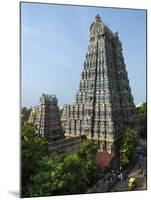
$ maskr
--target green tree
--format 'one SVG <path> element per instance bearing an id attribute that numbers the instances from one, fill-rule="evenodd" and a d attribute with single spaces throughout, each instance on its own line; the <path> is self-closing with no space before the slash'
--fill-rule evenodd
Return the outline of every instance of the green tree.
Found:
<path id="1" fill-rule="evenodd" d="M 98 147 L 96 143 L 92 140 L 85 139 L 81 144 L 79 152 L 78 152 L 80 159 L 82 159 L 85 164 L 85 169 L 83 169 L 87 172 L 87 176 L 89 180 L 89 185 L 90 185 L 94 184 L 99 177 L 98 174 L 99 176 L 99 170 L 97 166 L 96 165 L 95 157 L 97 152 Z"/>
<path id="2" fill-rule="evenodd" d="M 31 113 L 32 109 L 30 107 L 29 109 L 25 107 L 24 106 L 21 110 L 21 122 L 24 123 L 28 121 L 30 113 Z"/>
<path id="3" fill-rule="evenodd" d="M 39 169 L 35 175 L 33 177 L 32 181 L 28 186 L 28 196 L 33 197 L 42 196 L 46 196 L 55 194 L 55 191 L 59 189 L 60 185 L 55 182 L 58 182 L 59 179 L 61 179 L 60 174 L 63 169 L 63 157 L 60 155 L 56 156 L 54 155 L 50 156 L 49 155 L 45 156 L 40 160 L 38 162 Z"/>
<path id="4" fill-rule="evenodd" d="M 141 106 L 137 107 L 138 114 L 140 125 L 140 136 L 144 138 L 148 137 L 147 136 L 147 103 L 143 103 Z"/>
<path id="5" fill-rule="evenodd" d="M 80 149 L 77 151 L 73 152 L 68 155 L 58 155 L 46 156 L 41 159 L 38 164 L 39 168 L 39 172 L 35 174 L 28 188 L 29 194 L 29 196 L 41 196 L 71 194 L 81 193 L 85 192 L 88 187 L 98 180 L 98 173 L 97 168 L 95 162 L 95 155 L 97 150 L 97 146 L 91 141 L 87 140 L 84 140 L 81 145 Z"/>
<path id="6" fill-rule="evenodd" d="M 136 150 L 138 143 L 138 137 L 135 131 L 131 129 L 127 129 L 123 135 L 122 136 L 120 142 L 120 161 L 123 168 L 127 166 L 127 165 L 131 163 L 131 162 L 134 158 L 136 154 Z"/>
<path id="7" fill-rule="evenodd" d="M 26 195 L 28 189 L 27 189 L 29 184 L 32 180 L 32 178 L 36 173 L 39 169 L 38 162 L 43 156 L 47 155 L 47 141 L 41 136 L 36 133 L 36 128 L 31 124 L 23 124 L 22 122 L 21 129 L 21 163 L 22 181 L 21 179 L 22 185 L 22 194 L 25 195 Z"/>
<path id="8" fill-rule="evenodd" d="M 79 152 L 78 153 L 81 158 L 85 160 L 90 160 L 94 162 L 95 162 L 95 157 L 97 150 L 97 144 L 92 140 L 84 139 L 80 146 Z"/>

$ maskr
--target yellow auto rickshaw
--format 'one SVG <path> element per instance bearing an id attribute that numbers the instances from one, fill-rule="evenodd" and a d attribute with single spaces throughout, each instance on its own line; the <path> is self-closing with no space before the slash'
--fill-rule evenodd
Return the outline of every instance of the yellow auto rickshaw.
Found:
<path id="1" fill-rule="evenodd" d="M 131 190 L 135 188 L 136 184 L 136 178 L 134 177 L 130 177 L 128 181 L 128 189 Z"/>

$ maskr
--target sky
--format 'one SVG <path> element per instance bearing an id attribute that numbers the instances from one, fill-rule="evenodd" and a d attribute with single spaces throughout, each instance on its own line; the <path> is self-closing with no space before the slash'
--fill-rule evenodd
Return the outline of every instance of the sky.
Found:
<path id="1" fill-rule="evenodd" d="M 113 32 L 118 31 L 119 37 L 122 42 L 123 53 L 131 89 L 135 104 L 141 103 L 146 101 L 146 12 L 143 10 L 108 8 L 96 7 L 74 6 L 32 3 L 22 3 L 21 6 L 21 98 L 22 106 L 31 107 L 39 104 L 39 99 L 42 93 L 55 94 L 58 98 L 59 107 L 65 104 L 71 104 L 75 102 L 75 97 L 79 87 L 80 79 L 87 50 L 89 38 L 89 32 L 90 26 L 94 20 L 95 16 L 99 14 L 104 22 Z"/>

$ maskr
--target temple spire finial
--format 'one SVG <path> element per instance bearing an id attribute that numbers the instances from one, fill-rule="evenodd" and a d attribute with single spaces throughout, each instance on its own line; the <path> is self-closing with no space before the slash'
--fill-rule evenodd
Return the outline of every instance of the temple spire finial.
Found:
<path id="1" fill-rule="evenodd" d="M 96 23 L 97 21 L 101 21 L 101 18 L 99 14 L 97 14 L 95 18 Z"/>

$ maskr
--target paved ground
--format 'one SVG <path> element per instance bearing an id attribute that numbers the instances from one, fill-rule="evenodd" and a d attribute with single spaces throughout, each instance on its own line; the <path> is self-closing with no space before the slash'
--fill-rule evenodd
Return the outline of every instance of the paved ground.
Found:
<path id="1" fill-rule="evenodd" d="M 141 170 L 140 169 L 136 169 L 131 173 L 130 172 L 129 176 L 132 176 L 136 177 L 136 186 L 133 190 L 137 191 L 138 190 L 145 190 L 147 189 L 146 182 L 146 175 L 145 178 Z M 119 191 L 128 191 L 128 179 L 123 181 L 118 181 L 115 185 L 111 190 L 112 192 Z"/>

